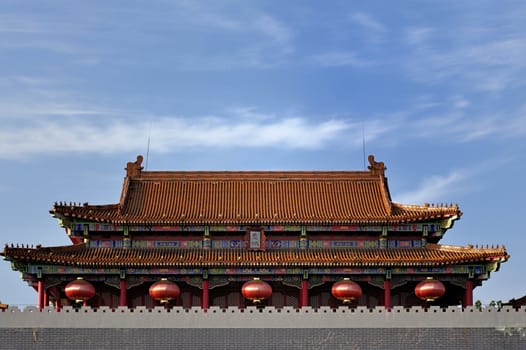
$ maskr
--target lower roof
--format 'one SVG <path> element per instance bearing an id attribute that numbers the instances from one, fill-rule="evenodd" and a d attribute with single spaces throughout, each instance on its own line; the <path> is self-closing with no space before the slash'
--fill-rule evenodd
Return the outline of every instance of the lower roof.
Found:
<path id="1" fill-rule="evenodd" d="M 390 248 L 386 249 L 370 248 L 295 249 L 288 249 L 257 251 L 242 249 L 229 249 L 161 248 L 91 248 L 83 244 L 69 246 L 26 248 L 7 246 L 1 254 L 8 260 L 47 265 L 54 265 L 95 268 L 206 268 L 229 267 L 233 268 L 256 267 L 394 267 L 418 266 L 427 267 L 470 263 L 503 262 L 510 257 L 504 247 L 490 248 L 466 247 L 431 244 L 418 248 Z"/>

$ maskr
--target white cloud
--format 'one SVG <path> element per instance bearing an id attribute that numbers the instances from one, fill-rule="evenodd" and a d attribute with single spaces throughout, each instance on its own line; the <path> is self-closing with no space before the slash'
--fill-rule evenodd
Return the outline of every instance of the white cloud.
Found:
<path id="1" fill-rule="evenodd" d="M 463 109 L 468 107 L 471 105 L 470 101 L 462 96 L 455 96 L 453 100 L 453 104 L 454 108 L 459 109 Z"/>
<path id="2" fill-rule="evenodd" d="M 417 186 L 417 188 L 408 192 L 396 196 L 393 200 L 400 203 L 405 203 L 422 204 L 426 202 L 432 202 L 440 198 L 446 198 L 453 197 L 454 193 L 458 198 L 458 193 L 459 185 L 468 179 L 468 173 L 463 170 L 455 170 L 446 175 L 435 175 L 423 180 L 423 182 Z"/>
<path id="3" fill-rule="evenodd" d="M 195 31 L 195 38 L 204 38 L 204 42 L 214 42 L 220 33 L 225 38 L 225 42 L 231 42 L 236 44 L 231 46 L 225 46 L 229 50 L 223 51 L 219 50 L 209 51 L 207 47 L 202 48 L 207 54 L 196 53 L 192 51 L 193 44 L 189 50 L 181 49 L 188 55 L 182 55 L 178 66 L 186 70 L 225 70 L 242 67 L 263 68 L 272 67 L 281 64 L 286 57 L 295 51 L 294 44 L 294 32 L 286 23 L 275 16 L 250 6 L 238 5 L 233 8 L 221 3 L 205 5 L 197 2 L 178 2 L 174 14 L 179 20 L 180 31 Z"/>
<path id="4" fill-rule="evenodd" d="M 406 40 L 409 44 L 413 46 L 420 47 L 427 44 L 430 38 L 434 31 L 434 28 L 424 27 L 413 27 L 407 29 L 405 34 L 406 36 Z"/>
<path id="5" fill-rule="evenodd" d="M 360 29 L 360 33 L 366 40 L 368 44 L 377 44 L 383 41 L 384 37 L 387 32 L 386 26 L 368 14 L 358 12 L 360 13 L 354 13 L 349 16 L 350 21 L 357 27 Z"/>
<path id="6" fill-rule="evenodd" d="M 428 84 L 448 83 L 475 91 L 498 93 L 507 89 L 525 85 L 522 77 L 526 69 L 526 38 L 515 33 L 501 34 L 483 41 L 469 41 L 463 40 L 460 33 L 456 40 L 438 36 L 441 31 L 437 28 L 409 28 L 406 33 L 406 41 L 410 48 L 409 52 L 402 57 L 404 65 L 413 79 Z"/>
<path id="7" fill-rule="evenodd" d="M 8 33 L 29 34 L 42 33 L 47 31 L 47 27 L 38 21 L 25 17 L 27 16 L 5 15 L 0 15 L 0 33 Z"/>
<path id="8" fill-rule="evenodd" d="M 249 29 L 251 27 L 257 31 L 265 34 L 269 37 L 274 41 L 281 44 L 288 45 L 292 39 L 293 35 L 290 29 L 286 25 L 275 18 L 267 14 L 261 14 L 256 17 L 252 25 L 248 25 Z"/>
<path id="9" fill-rule="evenodd" d="M 377 33 L 382 33 L 386 31 L 386 29 L 384 25 L 369 15 L 364 13 L 353 13 L 355 14 L 351 14 L 350 19 L 355 23 L 365 28 L 370 31 Z"/>
<path id="10" fill-rule="evenodd" d="M 3 123 L 4 128 L 17 122 L 24 123 L 38 122 L 50 118 L 105 117 L 116 117 L 120 112 L 115 109 L 90 103 L 81 93 L 71 87 L 78 82 L 74 79 L 64 79 L 60 77 L 48 77 L 41 75 L 24 75 L 5 75 L 0 82 L 0 119 Z M 128 110 L 125 115 L 130 115 Z"/>
<path id="11" fill-rule="evenodd" d="M 511 137 L 515 137 L 517 136 L 522 137 L 526 136 L 526 106 L 524 106 L 519 110 L 519 115 L 515 118 L 513 118 L 506 123 L 504 132 L 507 136 Z"/>
<path id="12" fill-rule="evenodd" d="M 196 3 L 190 4 L 186 2 L 184 9 L 188 15 L 181 18 L 204 28 L 213 28 L 231 32 L 235 32 L 245 34 L 248 32 L 255 34 L 263 35 L 275 42 L 283 44 L 288 44 L 293 37 L 292 32 L 289 27 L 275 17 L 263 12 L 253 9 L 249 10 L 238 8 L 242 15 L 234 16 L 228 9 L 220 8 L 214 8 L 207 6 L 203 6 Z"/>
<path id="13" fill-rule="evenodd" d="M 325 147 L 350 129 L 350 124 L 345 121 L 337 119 L 313 122 L 303 118 L 295 117 L 262 121 L 237 120 L 221 117 L 213 117 L 188 119 L 179 117 L 165 118 L 155 119 L 151 127 L 152 150 L 163 152 L 175 152 L 192 149 L 250 147 L 258 148 L 265 147 L 276 147 L 288 149 L 315 149 Z M 0 149 L 4 150 L 0 157 L 6 159 L 15 159 L 40 154 L 50 154 L 74 152 L 109 153 L 143 149 L 148 137 L 149 124 L 142 121 L 113 120 L 102 124 L 86 118 L 49 119 L 45 118 L 25 124 L 5 123 L 0 133 Z"/>
<path id="14" fill-rule="evenodd" d="M 437 137 L 439 134 L 442 139 L 459 143 L 468 142 L 495 137 L 501 139 L 507 139 L 511 137 L 519 137 L 526 136 L 526 116 L 520 112 L 515 115 L 510 115 L 500 116 L 496 114 L 492 115 L 477 115 L 475 119 L 464 116 L 464 114 L 459 112 L 451 112 L 408 122 L 410 130 L 412 128 L 412 134 L 419 138 Z"/>
<path id="15" fill-rule="evenodd" d="M 490 158 L 478 163 L 471 164 L 462 168 L 457 168 L 445 174 L 436 174 L 425 178 L 411 190 L 393 196 L 393 201 L 398 203 L 409 204 L 417 204 L 446 202 L 449 204 L 452 198 L 458 198 L 462 193 L 486 191 L 483 179 L 488 177 L 488 173 L 501 172 L 501 169 L 517 162 L 516 156 L 510 155 L 508 156 L 500 156 L 496 158 Z"/>

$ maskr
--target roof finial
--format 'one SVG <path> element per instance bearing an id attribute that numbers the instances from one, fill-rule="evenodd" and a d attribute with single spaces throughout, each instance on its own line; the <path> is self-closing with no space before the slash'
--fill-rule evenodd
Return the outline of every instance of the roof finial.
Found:
<path id="1" fill-rule="evenodd" d="M 381 175 L 383 176 L 386 169 L 384 162 L 376 162 L 374 158 L 374 155 L 369 155 L 368 158 L 370 164 L 368 167 L 372 174 L 377 175 Z"/>
<path id="2" fill-rule="evenodd" d="M 143 160 L 143 156 L 138 154 L 136 162 L 128 162 L 126 168 L 125 167 L 127 177 L 140 177 L 141 172 L 143 168 L 141 165 Z"/>

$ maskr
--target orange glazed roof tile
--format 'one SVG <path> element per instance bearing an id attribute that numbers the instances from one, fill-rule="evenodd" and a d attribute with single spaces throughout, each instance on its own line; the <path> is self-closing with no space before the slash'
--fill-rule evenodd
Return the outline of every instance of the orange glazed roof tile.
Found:
<path id="1" fill-rule="evenodd" d="M 226 171 L 222 172 L 200 171 L 143 171 L 139 161 L 128 164 L 120 202 L 112 205 L 79 205 L 55 204 L 50 213 L 56 217 L 66 217 L 84 220 L 117 224 L 209 225 L 221 224 L 372 224 L 421 222 L 428 220 L 458 218 L 462 213 L 457 206 L 409 206 L 392 202 L 384 172 L 385 167 L 371 156 L 369 171 Z"/>
<path id="2" fill-rule="evenodd" d="M 70 246 L 41 248 L 18 248 L 6 246 L 2 254 L 7 260 L 90 268 L 122 268 L 126 267 L 137 268 L 184 268 L 229 267 L 235 268 L 248 267 L 374 267 L 441 266 L 468 263 L 503 262 L 509 258 L 505 248 L 478 248 L 428 244 L 422 248 L 391 248 L 387 249 L 365 248 L 301 249 L 254 251 L 242 249 L 214 249 L 208 250 L 180 248 L 89 248 L 84 244 Z"/>

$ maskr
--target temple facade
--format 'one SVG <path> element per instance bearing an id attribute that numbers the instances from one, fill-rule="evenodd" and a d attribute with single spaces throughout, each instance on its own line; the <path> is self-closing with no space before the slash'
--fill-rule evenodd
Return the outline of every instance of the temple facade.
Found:
<path id="1" fill-rule="evenodd" d="M 141 306 L 152 307 L 161 302 L 171 306 L 194 307 L 245 307 L 254 304 L 277 307 L 336 307 L 345 303 L 355 306 L 374 306 L 457 305 L 469 306 L 473 304 L 473 289 L 482 285 L 509 257 L 504 247 L 452 246 L 438 243 L 462 213 L 457 205 L 409 205 L 392 202 L 383 163 L 370 156 L 368 171 L 227 171 L 223 172 L 195 171 L 144 171 L 138 155 L 136 162 L 128 162 L 119 203 L 106 205 L 56 203 L 50 211 L 72 240 L 72 245 L 55 247 L 25 247 L 6 245 L 2 254 L 36 291 L 39 309 L 52 303 L 58 308 L 80 302 L 94 307 Z M 439 282 L 439 289 L 432 285 L 421 286 L 427 281 Z"/>

